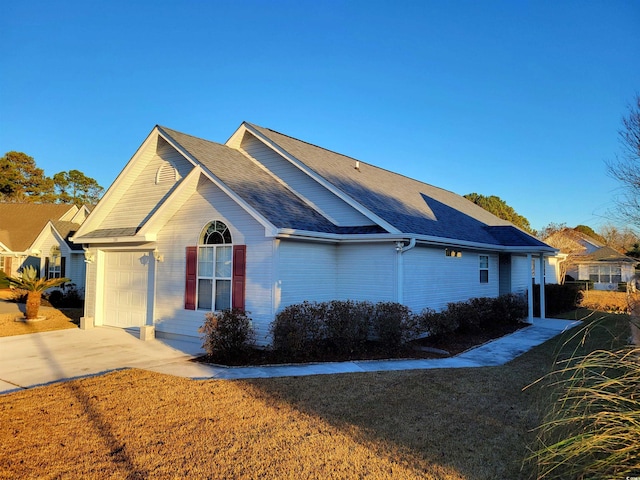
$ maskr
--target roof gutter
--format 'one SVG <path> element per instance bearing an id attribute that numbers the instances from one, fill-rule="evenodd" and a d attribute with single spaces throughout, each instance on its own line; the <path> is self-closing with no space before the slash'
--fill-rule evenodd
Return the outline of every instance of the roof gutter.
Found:
<path id="1" fill-rule="evenodd" d="M 506 246 L 432 236 L 411 234 L 407 235 L 386 233 L 374 234 L 339 234 L 308 231 L 293 229 L 278 229 L 275 238 L 284 239 L 321 242 L 326 243 L 364 243 L 409 241 L 414 243 L 411 248 L 417 244 L 448 247 L 460 247 L 479 250 L 496 251 L 507 253 L 538 253 L 548 255 L 555 255 L 559 250 L 549 246 Z"/>

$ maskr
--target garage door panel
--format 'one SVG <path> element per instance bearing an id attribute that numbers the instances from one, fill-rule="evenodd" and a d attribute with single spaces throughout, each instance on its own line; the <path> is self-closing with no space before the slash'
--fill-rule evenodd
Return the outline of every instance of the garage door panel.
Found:
<path id="1" fill-rule="evenodd" d="M 148 273 L 149 263 L 149 252 L 107 252 L 105 263 L 105 293 L 104 324 L 121 327 L 140 326 L 146 324 L 147 312 L 147 298 L 149 291 L 149 277 Z"/>

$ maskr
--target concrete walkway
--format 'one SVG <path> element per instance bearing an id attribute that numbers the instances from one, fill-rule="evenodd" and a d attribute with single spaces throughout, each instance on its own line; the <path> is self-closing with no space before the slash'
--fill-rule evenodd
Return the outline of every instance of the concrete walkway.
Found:
<path id="1" fill-rule="evenodd" d="M 224 367 L 207 365 L 190 361 L 195 356 L 203 353 L 199 343 L 157 339 L 144 342 L 138 339 L 136 331 L 104 327 L 86 330 L 70 329 L 0 338 L 0 394 L 63 380 L 98 374 L 125 368 L 138 368 L 176 376 L 198 379 L 239 379 L 400 370 L 477 367 L 502 365 L 578 323 L 564 320 L 536 319 L 534 325 L 451 358 L 437 359 L 361 361 L 328 363 L 242 367 Z"/>

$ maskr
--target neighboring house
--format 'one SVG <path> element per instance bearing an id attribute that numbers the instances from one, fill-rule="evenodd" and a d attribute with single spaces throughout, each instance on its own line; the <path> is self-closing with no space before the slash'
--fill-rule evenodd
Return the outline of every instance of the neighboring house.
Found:
<path id="1" fill-rule="evenodd" d="M 85 266 L 82 246 L 69 242 L 69 237 L 75 233 L 89 214 L 89 208 L 65 204 L 7 203 L 0 203 L 0 268 L 7 276 L 16 276 L 26 266 L 31 265 L 38 269 L 41 277 L 51 278 L 68 277 L 81 292 L 85 285 Z"/>
<path id="2" fill-rule="evenodd" d="M 635 268 L 640 262 L 636 259 L 624 255 L 610 247 L 604 246 L 591 253 L 573 257 L 573 262 L 578 271 L 577 280 L 588 280 L 593 283 L 594 289 L 605 290 L 617 290 L 620 283 L 625 283 L 631 281 L 635 274 Z"/>
<path id="3" fill-rule="evenodd" d="M 125 327 L 154 326 L 158 336 L 197 336 L 207 311 L 237 307 L 249 310 L 260 344 L 269 342 L 268 329 L 276 314 L 289 304 L 337 299 L 401 302 L 417 312 L 426 307 L 441 309 L 451 302 L 529 290 L 532 280 L 532 259 L 543 265 L 545 256 L 554 256 L 556 250 L 459 195 L 249 123 L 243 123 L 225 144 L 211 142 L 159 126 L 155 127 L 72 239 L 87 248 L 87 281 L 84 323 Z M 534 304 L 530 297 L 530 317 Z"/>
<path id="4" fill-rule="evenodd" d="M 617 290 L 620 283 L 631 281 L 634 275 L 636 267 L 640 262 L 633 258 L 624 255 L 612 248 L 603 244 L 587 235 L 569 228 L 565 228 L 548 237 L 545 242 L 557 248 L 566 255 L 565 275 L 567 280 L 588 281 L 593 282 L 593 288 L 601 290 Z"/>

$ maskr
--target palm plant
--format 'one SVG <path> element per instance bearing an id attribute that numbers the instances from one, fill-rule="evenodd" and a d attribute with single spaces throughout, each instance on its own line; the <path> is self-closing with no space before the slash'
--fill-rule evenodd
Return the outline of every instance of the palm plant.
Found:
<path id="1" fill-rule="evenodd" d="M 22 273 L 18 276 L 12 277 L 8 277 L 9 283 L 13 287 L 27 292 L 27 297 L 25 309 L 25 316 L 27 320 L 32 320 L 37 318 L 41 302 L 41 297 L 43 292 L 50 288 L 57 287 L 71 280 L 67 278 L 54 278 L 48 279 L 39 277 L 36 268 L 32 266 L 27 266 L 22 269 Z"/>

